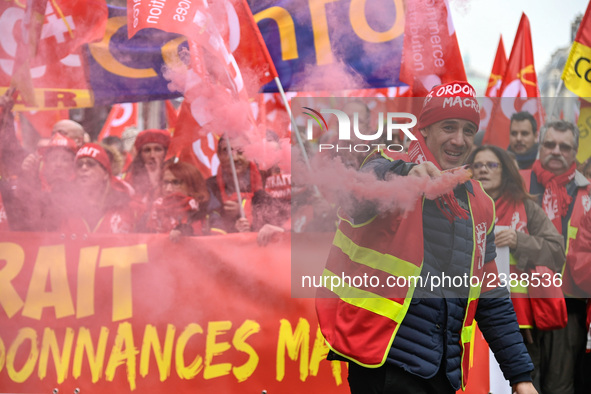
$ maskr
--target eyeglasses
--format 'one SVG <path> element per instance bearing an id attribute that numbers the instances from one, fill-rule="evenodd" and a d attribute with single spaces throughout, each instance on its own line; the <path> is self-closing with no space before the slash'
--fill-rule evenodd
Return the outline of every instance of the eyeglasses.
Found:
<path id="1" fill-rule="evenodd" d="M 498 162 L 489 162 L 491 161 L 483 163 L 484 162 L 476 162 L 471 165 L 471 169 L 478 170 L 484 167 L 491 171 L 498 169 L 500 167 L 500 163 Z"/>
<path id="2" fill-rule="evenodd" d="M 570 153 L 575 148 L 565 143 L 563 143 L 558 144 L 558 145 L 561 152 L 567 154 L 565 153 Z M 557 145 L 556 141 L 547 141 L 542 144 L 543 148 L 550 150 L 554 150 Z"/>

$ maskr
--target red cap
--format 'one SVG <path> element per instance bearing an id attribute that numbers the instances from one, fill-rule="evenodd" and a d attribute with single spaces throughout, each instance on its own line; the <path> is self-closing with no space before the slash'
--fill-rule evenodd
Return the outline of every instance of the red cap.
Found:
<path id="1" fill-rule="evenodd" d="M 103 168 L 111 175 L 112 174 L 111 165 L 109 158 L 106 152 L 103 147 L 95 143 L 87 143 L 80 148 L 76 154 L 75 160 L 77 161 L 82 158 L 87 157 L 91 158 L 95 160 L 100 163 Z"/>
<path id="2" fill-rule="evenodd" d="M 155 143 L 159 144 L 163 146 L 167 149 L 170 143 L 171 137 L 170 132 L 166 130 L 154 129 L 149 129 L 143 131 L 138 134 L 135 140 L 134 144 L 137 151 L 139 152 L 144 145 L 148 143 Z"/>
<path id="3" fill-rule="evenodd" d="M 64 148 L 70 151 L 75 154 L 77 151 L 77 146 L 75 142 L 71 138 L 66 137 L 59 133 L 55 133 L 50 139 L 47 145 L 43 146 L 38 149 L 39 153 L 42 155 L 46 154 L 49 149 L 54 148 Z"/>
<path id="4" fill-rule="evenodd" d="M 455 81 L 436 86 L 432 89 L 426 97 L 418 121 L 418 130 L 422 129 L 432 124 L 442 120 L 455 118 L 464 119 L 473 122 L 478 128 L 480 120 L 480 110 L 479 105 L 475 97 L 475 90 L 468 82 L 462 81 Z"/>

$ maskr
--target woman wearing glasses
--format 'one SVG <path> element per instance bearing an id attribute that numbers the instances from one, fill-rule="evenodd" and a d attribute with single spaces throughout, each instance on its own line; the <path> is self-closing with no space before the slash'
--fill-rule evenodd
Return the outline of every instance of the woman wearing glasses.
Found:
<path id="1" fill-rule="evenodd" d="M 141 232 L 169 233 L 171 240 L 176 241 L 183 235 L 190 236 L 207 235 L 224 232 L 215 228 L 216 218 L 220 221 L 215 205 L 217 200 L 212 198 L 206 186 L 204 178 L 196 167 L 188 163 L 182 162 L 166 162 L 162 170 L 162 176 L 160 184 L 160 197 L 153 202 L 147 215 L 143 217 L 138 227 Z M 221 204 L 217 202 L 217 209 L 221 209 Z"/>
<path id="2" fill-rule="evenodd" d="M 473 177 L 481 182 L 484 189 L 495 202 L 497 220 L 496 225 L 505 227 L 496 233 L 495 244 L 499 247 L 509 246 L 510 253 L 511 273 L 520 275 L 527 272 L 531 272 L 536 266 L 544 266 L 556 271 L 560 270 L 564 261 L 564 250 L 563 239 L 543 210 L 535 201 L 534 197 L 528 193 L 521 177 L 515 160 L 505 151 L 495 146 L 484 145 L 474 150 L 467 161 L 473 172 Z M 516 286 L 511 289 L 519 324 L 522 329 L 530 329 L 535 327 L 533 312 L 527 296 L 527 287 L 523 288 Z M 527 344 L 532 342 L 531 331 L 522 331 Z M 520 301 L 516 301 L 515 293 L 525 292 Z M 536 363 L 536 357 L 532 353 L 532 360 Z"/>

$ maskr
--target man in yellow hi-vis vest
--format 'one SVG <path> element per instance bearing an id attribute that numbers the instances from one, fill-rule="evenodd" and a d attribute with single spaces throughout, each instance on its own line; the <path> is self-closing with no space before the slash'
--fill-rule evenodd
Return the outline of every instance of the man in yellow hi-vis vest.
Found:
<path id="1" fill-rule="evenodd" d="M 453 393 L 466 385 L 473 352 L 472 343 L 477 322 L 515 392 L 521 394 L 536 393 L 530 376 L 533 366 L 522 339 L 507 289 L 500 284 L 495 262 L 494 229 L 494 205 L 479 183 L 465 178 L 452 190 L 433 199 L 419 198 L 409 212 L 381 212 L 365 206 L 358 212 L 343 213 L 323 275 L 326 282 L 339 285 L 320 288 L 316 303 L 321 330 L 331 350 L 329 358 L 349 360 L 349 383 L 352 393 Z M 373 172 L 379 180 L 389 181 L 394 176 L 439 178 L 442 171 L 453 170 L 462 165 L 472 149 L 480 118 L 473 88 L 467 82 L 452 82 L 433 88 L 426 98 L 418 119 L 416 141 L 411 142 L 408 155 L 387 156 L 384 152 L 375 153 L 366 160 L 361 170 Z M 373 279 L 368 282 L 354 281 L 357 277 Z"/>

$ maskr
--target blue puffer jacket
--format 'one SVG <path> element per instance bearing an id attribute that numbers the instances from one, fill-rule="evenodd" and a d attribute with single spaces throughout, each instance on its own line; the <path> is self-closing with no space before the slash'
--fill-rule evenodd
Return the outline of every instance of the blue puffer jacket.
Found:
<path id="1" fill-rule="evenodd" d="M 410 307 L 390 349 L 387 361 L 423 378 L 432 378 L 440 368 L 444 368 L 451 385 L 456 391 L 461 385 L 461 359 L 460 334 L 469 289 L 452 286 L 439 286 L 433 289 L 417 287 Z M 533 365 L 523 342 L 508 291 L 504 288 L 499 288 L 487 293 L 480 299 L 475 317 L 482 332 L 494 353 L 506 378 L 512 384 L 524 381 L 531 381 L 530 373 L 533 369 Z M 452 278 L 468 276 L 473 246 L 473 235 L 471 219 L 465 220 L 457 218 L 452 224 L 448 221 L 433 201 L 425 200 L 423 220 L 424 236 L 424 264 L 421 274 L 422 278 L 445 275 Z M 370 165 L 382 180 L 387 170 L 406 176 L 412 165 L 378 159 Z M 472 192 L 470 182 L 455 189 L 456 197 L 461 206 L 467 208 L 467 193 Z M 485 261 L 491 261 L 496 257 L 493 232 L 487 238 Z"/>

